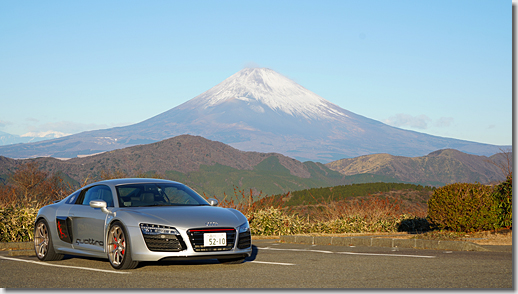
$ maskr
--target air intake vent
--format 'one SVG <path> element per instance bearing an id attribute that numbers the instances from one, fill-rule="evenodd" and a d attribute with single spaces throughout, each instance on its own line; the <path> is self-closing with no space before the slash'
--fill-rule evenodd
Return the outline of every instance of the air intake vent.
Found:
<path id="1" fill-rule="evenodd" d="M 186 246 L 181 236 L 173 235 L 144 235 L 144 239 L 149 250 L 153 251 L 168 252 L 178 252 L 186 249 Z"/>
<path id="2" fill-rule="evenodd" d="M 250 231 L 248 231 L 246 232 L 240 233 L 239 236 L 238 241 L 237 248 L 241 249 L 245 249 L 250 247 L 251 245 L 251 236 Z"/>

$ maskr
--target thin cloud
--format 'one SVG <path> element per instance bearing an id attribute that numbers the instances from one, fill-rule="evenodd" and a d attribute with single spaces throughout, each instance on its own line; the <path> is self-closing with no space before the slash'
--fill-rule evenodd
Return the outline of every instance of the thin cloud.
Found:
<path id="1" fill-rule="evenodd" d="M 0 128 L 3 128 L 9 125 L 12 125 L 12 122 L 0 120 Z"/>
<path id="2" fill-rule="evenodd" d="M 428 116 L 424 115 L 414 116 L 407 114 L 400 113 L 388 118 L 383 121 L 385 123 L 392 126 L 399 127 L 404 127 L 418 129 L 427 129 L 429 125 L 432 121 Z"/>
<path id="3" fill-rule="evenodd" d="M 262 67 L 258 64 L 252 61 L 246 63 L 245 64 L 243 68 L 258 68 Z"/>
<path id="4" fill-rule="evenodd" d="M 454 118 L 450 117 L 441 117 L 440 119 L 436 121 L 434 125 L 439 128 L 448 127 L 452 125 L 454 120 Z"/>

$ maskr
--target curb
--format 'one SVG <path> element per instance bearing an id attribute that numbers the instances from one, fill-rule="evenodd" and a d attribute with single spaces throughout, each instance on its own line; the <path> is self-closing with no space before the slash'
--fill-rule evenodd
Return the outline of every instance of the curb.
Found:
<path id="1" fill-rule="evenodd" d="M 32 242 L 0 242 L 0 250 L 17 250 L 34 249 L 34 243 Z"/>
<path id="2" fill-rule="evenodd" d="M 8 256 L 36 256 L 34 249 L 30 250 L 9 250 L 8 252 Z"/>
<path id="3" fill-rule="evenodd" d="M 465 241 L 448 241 L 434 240 L 412 239 L 385 238 L 367 237 L 343 237 L 321 236 L 283 235 L 279 237 L 281 242 L 290 243 L 316 245 L 354 246 L 378 247 L 401 248 L 428 249 L 452 251 L 485 251 L 508 252 L 512 252 L 512 245 L 506 246 L 484 246 Z M 8 256 L 36 256 L 33 242 L 4 242 L 0 244 L 0 251 L 7 251 Z"/>
<path id="4" fill-rule="evenodd" d="M 412 239 L 385 238 L 367 237 L 343 237 L 321 236 L 283 235 L 279 237 L 281 242 L 290 243 L 316 245 L 354 246 L 378 247 L 401 248 L 426 249 L 456 251 L 494 251 L 471 242 L 463 241 L 450 241 L 434 240 Z"/>
<path id="5" fill-rule="evenodd" d="M 7 251 L 8 256 L 36 256 L 34 249 L 34 243 L 32 242 L 2 242 L 4 243 L 0 243 L 0 250 L 5 251 Z"/>

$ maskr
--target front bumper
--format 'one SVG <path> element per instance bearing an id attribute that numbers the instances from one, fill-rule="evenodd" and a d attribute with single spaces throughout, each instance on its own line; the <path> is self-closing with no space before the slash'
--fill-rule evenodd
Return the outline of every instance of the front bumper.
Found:
<path id="1" fill-rule="evenodd" d="M 201 250 L 199 246 L 193 238 L 192 233 L 190 235 L 188 230 L 178 230 L 179 233 L 183 242 L 181 250 L 171 251 L 160 251 L 150 250 L 144 239 L 143 235 L 139 227 L 128 227 L 128 233 L 131 237 L 130 242 L 131 253 L 133 261 L 157 261 L 165 259 L 206 259 L 223 258 L 227 259 L 236 258 L 240 258 L 250 256 L 252 251 L 251 238 L 249 234 L 238 234 L 236 230 L 234 230 L 234 238 L 232 246 L 225 248 L 215 248 L 207 251 Z M 182 243 L 180 240 L 178 243 Z M 193 248 L 193 242 L 195 245 Z"/>

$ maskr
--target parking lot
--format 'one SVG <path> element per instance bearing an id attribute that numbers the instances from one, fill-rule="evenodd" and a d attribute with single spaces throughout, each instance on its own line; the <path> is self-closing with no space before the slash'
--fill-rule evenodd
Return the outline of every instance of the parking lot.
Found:
<path id="1" fill-rule="evenodd" d="M 35 257 L 10 257 L 3 253 L 0 256 L 0 287 L 5 288 L 200 288 L 509 288 L 513 288 L 512 261 L 512 252 L 481 252 L 402 249 L 379 247 L 313 245 L 280 243 L 276 240 L 254 240 L 254 254 L 242 264 L 232 265 L 219 263 L 215 260 L 148 262 L 143 262 L 134 270 L 120 271 L 114 270 L 107 260 L 67 256 L 61 261 L 41 262 Z"/>

